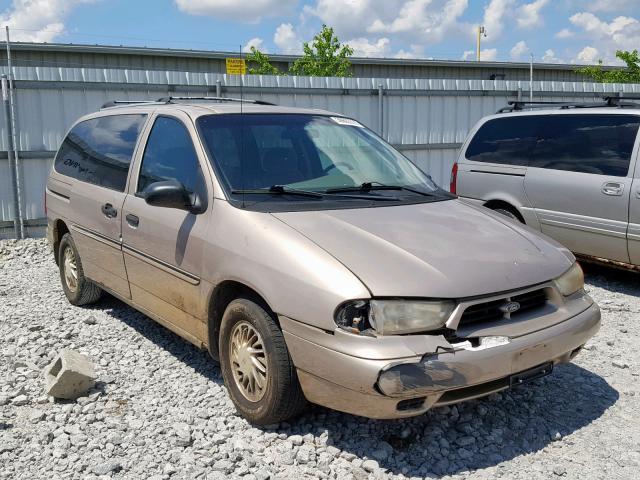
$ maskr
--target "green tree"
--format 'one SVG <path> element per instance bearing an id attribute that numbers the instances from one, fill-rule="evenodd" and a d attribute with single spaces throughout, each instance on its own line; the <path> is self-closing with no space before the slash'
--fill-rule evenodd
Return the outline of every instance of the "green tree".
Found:
<path id="1" fill-rule="evenodd" d="M 626 64 L 626 68 L 611 70 L 603 70 L 602 65 L 603 63 L 601 59 L 597 65 L 584 67 L 577 69 L 577 72 L 593 78 L 596 82 L 603 83 L 640 83 L 640 56 L 638 50 L 628 51 L 619 51 L 616 52 L 616 56 Z"/>
<path id="2" fill-rule="evenodd" d="M 250 51 L 246 58 L 246 59 L 249 64 L 248 74 L 273 75 L 283 75 L 284 73 L 271 64 L 270 59 L 268 55 L 259 51 L 255 46 L 251 46 Z"/>
<path id="3" fill-rule="evenodd" d="M 303 56 L 295 61 L 290 69 L 290 73 L 294 75 L 336 77 L 347 77 L 352 76 L 351 69 L 351 63 L 349 58 L 354 52 L 352 48 L 348 45 L 342 45 L 335 34 L 333 28 L 323 25 L 321 31 L 315 36 L 311 45 L 307 41 L 303 45 Z"/>

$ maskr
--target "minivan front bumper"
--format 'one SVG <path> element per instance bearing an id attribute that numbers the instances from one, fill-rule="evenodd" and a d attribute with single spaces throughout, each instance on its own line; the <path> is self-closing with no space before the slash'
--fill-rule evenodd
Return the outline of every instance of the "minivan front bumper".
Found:
<path id="1" fill-rule="evenodd" d="M 392 359 L 362 358 L 328 348 L 313 341 L 317 334 L 300 336 L 308 327 L 300 327 L 299 323 L 285 317 L 280 317 L 287 345 L 297 370 L 302 388 L 309 401 L 340 411 L 372 418 L 390 419 L 418 415 L 433 407 L 475 398 L 509 388 L 514 375 L 545 365 L 569 362 L 600 327 L 600 310 L 595 303 L 584 311 L 566 320 L 541 330 L 517 337 L 509 338 L 508 342 L 487 348 L 471 347 L 447 351 L 436 349 L 439 353 Z"/>

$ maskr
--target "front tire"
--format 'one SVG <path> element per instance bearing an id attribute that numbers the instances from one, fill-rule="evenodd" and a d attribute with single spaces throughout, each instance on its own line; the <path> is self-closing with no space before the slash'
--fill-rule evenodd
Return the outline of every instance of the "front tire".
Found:
<path id="1" fill-rule="evenodd" d="M 61 239 L 59 247 L 59 268 L 61 281 L 64 292 L 67 298 L 71 304 L 78 306 L 94 303 L 101 297 L 102 291 L 98 286 L 85 277 L 80 257 L 72 237 L 68 232 Z"/>
<path id="2" fill-rule="evenodd" d="M 264 308 L 250 299 L 241 298 L 231 302 L 224 313 L 221 326 L 219 345 L 221 369 L 229 394 L 240 415 L 253 424 L 262 425 L 277 423 L 295 416 L 302 412 L 306 404 L 297 376 L 296 371 L 287 349 L 282 332 L 271 314 Z"/>

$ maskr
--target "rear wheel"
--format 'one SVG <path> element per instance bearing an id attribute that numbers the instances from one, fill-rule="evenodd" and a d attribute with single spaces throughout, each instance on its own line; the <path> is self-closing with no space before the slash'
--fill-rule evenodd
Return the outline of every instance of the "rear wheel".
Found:
<path id="1" fill-rule="evenodd" d="M 59 250 L 59 268 L 62 286 L 66 296 L 71 304 L 79 306 L 96 302 L 101 297 L 102 291 L 99 287 L 85 277 L 80 257 L 70 233 L 66 233 L 60 241 Z"/>
<path id="2" fill-rule="evenodd" d="M 250 422 L 260 425 L 276 423 L 298 415 L 305 408 L 306 402 L 299 384 L 295 368 L 288 352 L 282 332 L 270 313 L 251 299 L 241 298 L 230 302 L 223 316 L 220 334 L 220 360 L 222 372 L 229 394 L 239 413 Z"/>

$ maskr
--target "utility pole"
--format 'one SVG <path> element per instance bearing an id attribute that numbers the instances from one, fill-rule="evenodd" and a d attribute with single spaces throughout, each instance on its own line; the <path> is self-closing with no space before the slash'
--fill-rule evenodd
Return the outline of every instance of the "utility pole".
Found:
<path id="1" fill-rule="evenodd" d="M 18 177 L 17 164 L 14 157 L 13 128 L 12 129 L 10 100 L 9 85 L 8 79 L 6 75 L 2 75 L 1 80 L 2 99 L 4 106 L 4 112 L 6 124 L 6 130 L 7 154 L 11 175 L 13 195 L 13 217 L 15 239 L 23 239 L 20 221 L 20 204 L 18 192 Z"/>
<path id="2" fill-rule="evenodd" d="M 483 36 L 485 37 L 487 36 L 485 27 L 483 26 L 478 26 L 477 39 L 477 61 L 481 61 L 481 40 Z"/>
<path id="3" fill-rule="evenodd" d="M 8 136 L 8 150 L 13 151 L 8 156 L 9 162 L 12 167 L 12 180 L 14 191 L 14 211 L 16 230 L 16 239 L 24 239 L 24 228 L 22 208 L 20 173 L 18 163 L 18 158 L 15 115 L 13 90 L 14 88 L 11 56 L 9 26 L 5 26 L 6 36 L 6 47 L 8 74 L 3 76 L 2 85 L 2 91 L 3 101 L 7 102 L 6 119 Z"/>
<path id="4" fill-rule="evenodd" d="M 530 102 L 534 101 L 533 100 L 533 65 L 534 55 L 532 52 L 530 55 Z"/>

